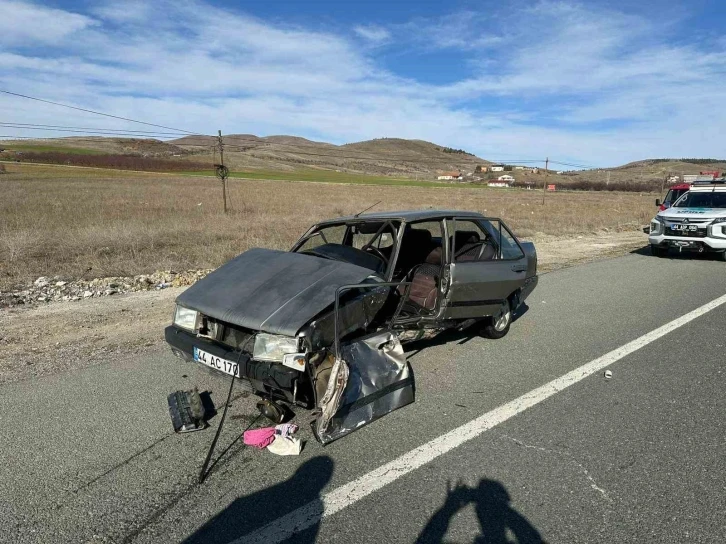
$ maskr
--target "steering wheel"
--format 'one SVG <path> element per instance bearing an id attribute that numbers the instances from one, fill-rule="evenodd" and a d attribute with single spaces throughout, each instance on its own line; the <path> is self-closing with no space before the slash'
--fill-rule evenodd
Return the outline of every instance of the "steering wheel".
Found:
<path id="1" fill-rule="evenodd" d="M 463 254 L 470 251 L 474 248 L 478 246 L 482 246 L 487 242 L 484 240 L 479 240 L 479 241 L 468 243 L 462 248 L 455 253 L 454 258 L 458 258 Z M 480 256 L 482 250 L 480 250 L 478 257 Z"/>
<path id="2" fill-rule="evenodd" d="M 465 247 L 456 252 L 454 256 L 455 259 L 461 256 L 461 255 L 470 251 L 476 247 L 479 247 L 479 250 L 477 254 L 476 260 L 480 260 L 483 254 L 486 247 L 490 245 L 488 240 L 479 240 L 466 245 L 470 247 Z M 496 259 L 496 256 L 493 258 Z"/>
<path id="3" fill-rule="evenodd" d="M 385 256 L 378 248 L 371 245 L 368 245 L 361 249 L 364 251 L 369 251 L 382 260 L 387 268 L 389 264 L 389 259 L 385 257 Z"/>

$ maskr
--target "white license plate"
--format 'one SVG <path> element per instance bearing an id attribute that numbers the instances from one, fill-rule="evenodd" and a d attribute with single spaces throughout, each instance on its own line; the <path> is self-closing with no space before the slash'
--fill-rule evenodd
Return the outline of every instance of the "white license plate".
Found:
<path id="1" fill-rule="evenodd" d="M 240 376 L 238 367 L 238 363 L 213 355 L 194 346 L 193 356 L 194 360 L 209 367 L 223 372 L 232 375 Z"/>

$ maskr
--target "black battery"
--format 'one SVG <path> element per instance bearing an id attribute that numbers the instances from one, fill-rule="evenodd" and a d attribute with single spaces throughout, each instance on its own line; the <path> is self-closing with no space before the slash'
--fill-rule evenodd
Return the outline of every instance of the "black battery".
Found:
<path id="1" fill-rule="evenodd" d="M 197 388 L 190 391 L 177 391 L 168 395 L 168 400 L 169 410 L 174 430 L 176 433 L 190 432 L 204 429 L 207 425 L 205 417 L 205 408 Z"/>

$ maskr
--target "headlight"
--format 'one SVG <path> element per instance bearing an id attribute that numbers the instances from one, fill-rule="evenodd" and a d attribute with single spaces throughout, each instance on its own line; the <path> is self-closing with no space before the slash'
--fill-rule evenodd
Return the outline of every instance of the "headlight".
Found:
<path id="1" fill-rule="evenodd" d="M 650 234 L 657 234 L 655 235 L 661 234 L 663 226 L 663 221 L 659 216 L 655 216 L 651 221 L 650 226 Z"/>
<path id="2" fill-rule="evenodd" d="M 258 333 L 255 337 L 253 356 L 254 359 L 278 362 L 282 362 L 285 354 L 296 353 L 298 350 L 298 342 L 297 338 L 265 333 Z"/>
<path id="3" fill-rule="evenodd" d="M 197 311 L 193 310 L 177 305 L 174 317 L 174 325 L 193 331 L 197 329 L 197 325 L 199 314 Z"/>
<path id="4" fill-rule="evenodd" d="M 709 225 L 707 229 L 707 235 L 710 237 L 722 238 L 726 238 L 726 217 L 714 219 Z"/>

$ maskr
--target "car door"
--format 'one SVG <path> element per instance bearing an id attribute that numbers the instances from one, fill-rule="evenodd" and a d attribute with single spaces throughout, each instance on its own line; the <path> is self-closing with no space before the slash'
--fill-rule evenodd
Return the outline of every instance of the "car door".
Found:
<path id="1" fill-rule="evenodd" d="M 524 252 L 512 234 L 498 219 L 477 219 L 462 217 L 447 221 L 447 235 L 449 239 L 449 249 L 447 257 L 449 273 L 449 286 L 443 313 L 443 318 L 454 319 L 476 318 L 495 314 L 505 300 L 523 284 L 526 276 L 527 264 Z"/>

